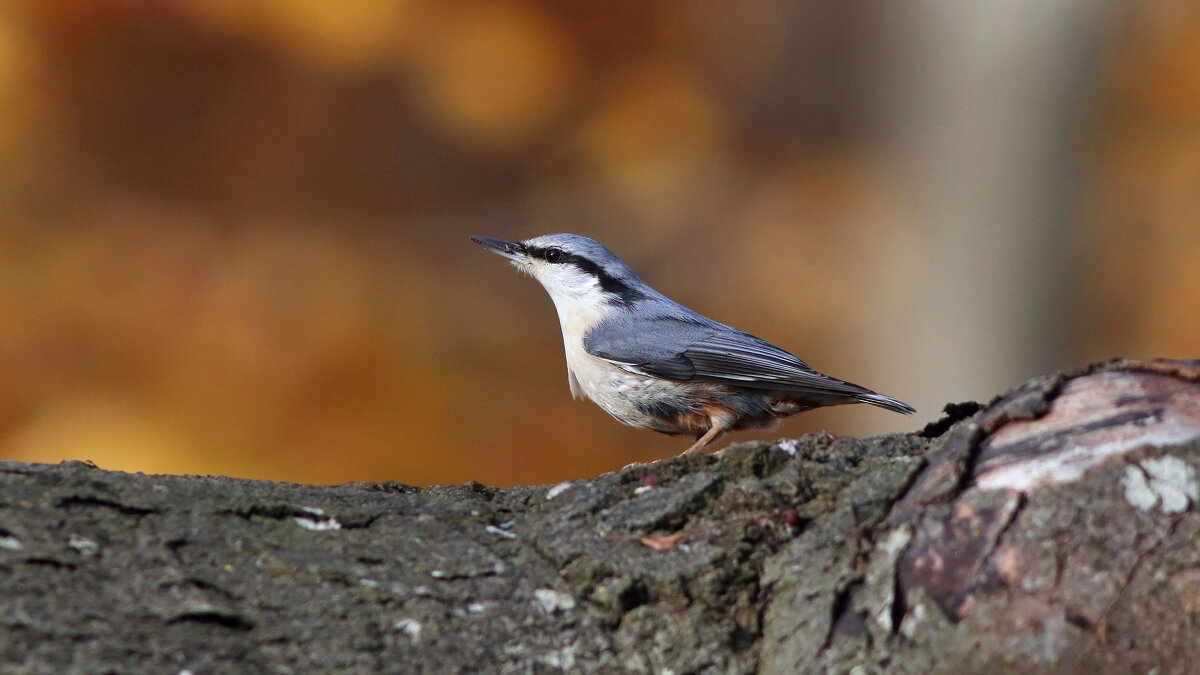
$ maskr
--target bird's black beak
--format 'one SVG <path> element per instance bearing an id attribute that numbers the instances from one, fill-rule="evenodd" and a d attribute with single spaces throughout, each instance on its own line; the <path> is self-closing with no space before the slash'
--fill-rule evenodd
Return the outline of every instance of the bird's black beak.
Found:
<path id="1" fill-rule="evenodd" d="M 520 260 L 524 258 L 526 254 L 526 246 L 518 242 L 510 242 L 498 239 L 483 236 L 471 235 L 470 239 L 486 249 L 492 252 L 512 260 Z"/>

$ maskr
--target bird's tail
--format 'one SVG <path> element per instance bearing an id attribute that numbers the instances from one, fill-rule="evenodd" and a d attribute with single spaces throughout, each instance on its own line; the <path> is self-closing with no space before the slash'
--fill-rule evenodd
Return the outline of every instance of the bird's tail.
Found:
<path id="1" fill-rule="evenodd" d="M 856 395 L 854 398 L 859 401 L 873 405 L 902 414 L 912 414 L 916 412 L 915 408 L 904 402 L 888 396 L 872 392 Z"/>

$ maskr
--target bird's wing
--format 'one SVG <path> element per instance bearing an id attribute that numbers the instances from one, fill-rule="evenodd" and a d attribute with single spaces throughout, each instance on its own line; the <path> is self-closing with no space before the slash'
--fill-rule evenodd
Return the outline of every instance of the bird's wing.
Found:
<path id="1" fill-rule="evenodd" d="M 630 372 L 683 381 L 695 379 L 697 374 L 693 364 L 684 353 L 689 345 L 706 337 L 712 330 L 702 323 L 668 316 L 655 316 L 638 320 L 623 315 L 602 321 L 585 334 L 583 342 L 585 352 L 610 362 Z"/>
<path id="2" fill-rule="evenodd" d="M 584 346 L 588 353 L 632 372 L 681 381 L 703 380 L 754 388 L 852 396 L 871 392 L 861 387 L 826 376 L 814 370 L 798 358 L 763 340 L 724 325 L 697 317 L 652 316 L 640 319 L 625 317 L 609 319 L 597 325 L 585 337 Z"/>

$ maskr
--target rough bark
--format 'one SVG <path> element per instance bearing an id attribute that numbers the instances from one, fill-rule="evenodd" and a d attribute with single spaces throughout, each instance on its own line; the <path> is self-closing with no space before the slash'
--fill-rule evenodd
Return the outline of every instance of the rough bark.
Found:
<path id="1" fill-rule="evenodd" d="M 761 672 L 941 672 L 1186 671 L 1200 660 L 1200 548 L 1196 469 L 1200 461 L 1200 364 L 1114 361 L 1076 372 L 1039 378 L 988 403 L 949 406 L 947 417 L 918 434 L 855 439 L 810 435 L 797 439 L 735 445 L 718 456 L 685 456 L 561 485 L 495 489 L 476 484 L 420 489 L 389 482 L 320 487 L 211 477 L 130 475 L 70 462 L 58 466 L 0 463 L 0 671 L 17 673 L 108 672 Z"/>

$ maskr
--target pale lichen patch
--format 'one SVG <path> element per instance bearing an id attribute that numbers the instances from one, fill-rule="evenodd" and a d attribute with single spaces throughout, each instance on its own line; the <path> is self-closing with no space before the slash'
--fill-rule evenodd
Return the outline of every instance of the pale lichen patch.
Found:
<path id="1" fill-rule="evenodd" d="M 1197 483 L 1194 467 L 1172 455 L 1144 460 L 1126 468 L 1123 481 L 1125 498 L 1131 505 L 1146 512 L 1157 507 L 1167 515 L 1182 513 L 1200 497 L 1200 487 Z"/>

